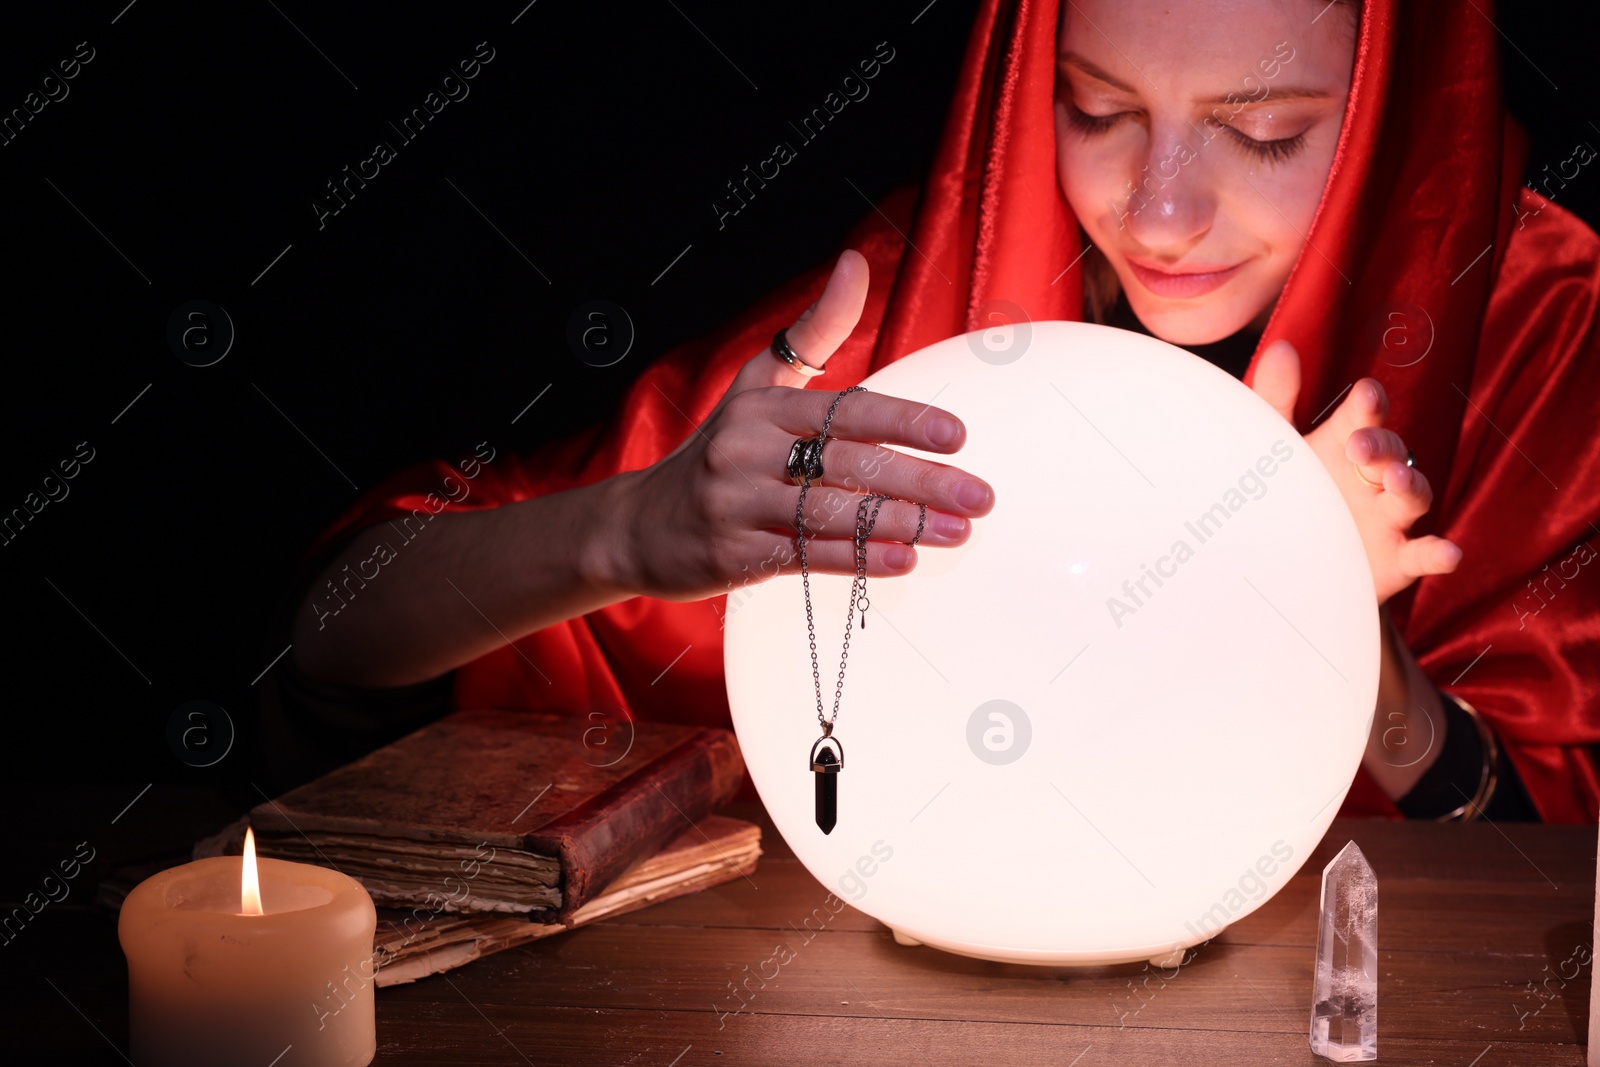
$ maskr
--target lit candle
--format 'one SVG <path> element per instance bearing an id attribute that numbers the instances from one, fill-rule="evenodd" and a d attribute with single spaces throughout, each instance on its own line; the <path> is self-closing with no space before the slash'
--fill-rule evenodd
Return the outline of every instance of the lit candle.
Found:
<path id="1" fill-rule="evenodd" d="M 284 1067 L 363 1067 L 375 1056 L 373 939 L 377 917 L 370 897 L 357 880 L 314 865 L 254 857 L 253 833 L 247 831 L 244 857 L 211 857 L 168 869 L 140 883 L 126 898 L 119 917 L 119 939 L 129 965 L 129 1029 L 132 1061 L 143 1067 L 196 1067 L 221 1063 Z"/>

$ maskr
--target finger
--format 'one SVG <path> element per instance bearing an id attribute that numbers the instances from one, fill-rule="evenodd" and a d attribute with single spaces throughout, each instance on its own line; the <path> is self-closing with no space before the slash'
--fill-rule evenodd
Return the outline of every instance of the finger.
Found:
<path id="1" fill-rule="evenodd" d="M 839 257 L 818 300 L 789 327 L 786 336 L 791 347 L 802 362 L 821 369 L 855 327 L 865 303 L 869 284 L 869 268 L 865 257 L 853 249 L 846 249 Z M 803 388 L 810 379 L 775 355 L 769 345 L 747 362 L 738 374 L 729 390 L 729 395 L 760 387 L 781 386 Z"/>
<path id="2" fill-rule="evenodd" d="M 846 249 L 838 258 L 821 295 L 797 320 L 787 333 L 790 345 L 804 362 L 821 368 L 858 321 L 868 290 L 869 269 L 866 259 L 853 249 Z M 763 388 L 777 386 L 792 387 L 802 390 L 809 378 L 775 355 L 769 344 L 746 362 L 706 417 L 708 423 L 718 418 L 733 398 Z M 697 436 L 697 432 L 689 434 L 668 457 L 682 453 Z M 797 337 L 805 339 L 806 349 L 800 349 Z"/>
<path id="3" fill-rule="evenodd" d="M 1294 409 L 1301 386 L 1300 358 L 1290 341 L 1280 339 L 1275 341 L 1264 350 L 1254 369 L 1250 384 L 1252 389 L 1265 400 L 1292 426 L 1294 422 Z"/>
<path id="4" fill-rule="evenodd" d="M 919 502 L 948 513 L 972 517 L 985 515 L 994 507 L 995 491 L 988 482 L 957 467 L 909 456 L 880 446 L 830 440 L 824 446 L 822 488 L 842 487 L 843 491 L 859 494 L 874 492 L 906 501 Z"/>
<path id="5" fill-rule="evenodd" d="M 840 256 L 821 296 L 787 332 L 788 341 L 802 361 L 821 368 L 855 328 L 862 312 L 869 287 L 869 266 L 864 256 L 852 249 L 846 249 Z M 780 361 L 780 371 L 791 376 L 797 373 Z"/>
<path id="6" fill-rule="evenodd" d="M 1329 419 L 1337 438 L 1346 438 L 1357 430 L 1381 426 L 1388 413 L 1388 397 L 1382 385 L 1376 378 L 1367 377 L 1359 380 L 1354 384 Z"/>
<path id="7" fill-rule="evenodd" d="M 857 575 L 856 545 L 848 538 L 808 538 L 806 542 L 806 570 L 811 574 Z M 904 574 L 913 569 L 917 560 L 918 550 L 906 544 L 874 539 L 865 544 L 866 570 L 869 577 L 882 577 Z M 762 566 L 762 573 L 799 574 L 801 570 L 795 533 L 785 535 L 774 531 L 762 531 L 757 546 L 766 561 Z"/>
<path id="8" fill-rule="evenodd" d="M 876 443 L 864 443 L 830 437 L 822 445 L 822 475 L 811 480 L 813 487 L 838 486 L 851 493 L 880 493 L 906 501 L 917 501 L 953 514 L 986 515 L 995 502 L 994 486 L 958 467 L 908 455 Z M 779 439 L 761 447 L 764 461 L 757 468 L 779 481 L 795 485 L 787 469 L 788 452 Z"/>
<path id="9" fill-rule="evenodd" d="M 1384 491 L 1379 503 L 1388 519 L 1399 529 L 1407 529 L 1430 508 L 1433 498 L 1431 485 L 1423 473 L 1400 462 L 1393 462 L 1386 467 L 1383 474 Z"/>
<path id="10" fill-rule="evenodd" d="M 948 547 L 962 543 L 971 535 L 972 525 L 966 517 L 927 506 L 925 524 L 922 509 L 916 501 L 890 497 L 882 500 L 874 499 L 866 506 L 867 519 L 872 523 L 869 540 L 909 542 L 917 538 L 919 522 L 924 525 L 918 542 Z M 805 527 L 808 538 L 852 540 L 855 536 L 864 495 L 835 487 L 811 485 L 805 504 Z M 793 531 L 799 488 L 773 487 L 753 502 L 750 515 L 744 520 L 752 527 Z"/>
<path id="11" fill-rule="evenodd" d="M 806 436 L 818 434 L 831 408 L 834 416 L 829 424 L 829 440 L 840 439 L 899 446 L 944 453 L 959 451 L 965 444 L 966 427 L 955 414 L 932 405 L 869 391 L 852 393 L 845 396 L 819 390 L 773 390 L 766 399 L 771 405 L 767 412 L 772 421 L 789 435 Z"/>
<path id="12" fill-rule="evenodd" d="M 950 513 L 971 516 L 986 514 L 994 504 L 994 490 L 988 483 L 956 467 L 907 455 L 881 445 L 830 438 L 823 445 L 821 477 L 812 479 L 813 490 L 836 487 L 853 494 L 877 493 L 907 501 L 920 502 Z M 778 481 L 794 486 L 786 470 L 787 452 L 780 439 L 761 447 L 764 461 L 755 467 Z M 792 497 L 798 488 L 786 489 Z"/>
<path id="13" fill-rule="evenodd" d="M 1345 456 L 1359 468 L 1363 477 L 1375 483 L 1382 483 L 1387 469 L 1395 461 L 1403 462 L 1407 455 L 1406 446 L 1398 434 L 1382 427 L 1370 426 L 1354 430 L 1346 437 Z"/>
<path id="14" fill-rule="evenodd" d="M 1457 544 L 1444 538 L 1432 535 L 1409 540 L 1399 550 L 1397 563 L 1402 573 L 1407 577 L 1413 579 L 1428 575 L 1451 573 L 1457 568 L 1463 556 L 1462 550 Z"/>

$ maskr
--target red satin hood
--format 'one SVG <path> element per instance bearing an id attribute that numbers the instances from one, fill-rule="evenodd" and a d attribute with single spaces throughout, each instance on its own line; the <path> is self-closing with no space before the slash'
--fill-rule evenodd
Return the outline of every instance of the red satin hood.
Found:
<path id="1" fill-rule="evenodd" d="M 1600 807 L 1600 780 L 1588 747 L 1600 741 L 1600 572 L 1584 539 L 1600 544 L 1600 448 L 1592 429 L 1600 402 L 1600 354 L 1594 319 L 1600 243 L 1584 224 L 1519 184 L 1527 148 L 1502 107 L 1494 27 L 1456 0 L 1369 0 L 1363 5 L 1350 98 L 1329 179 L 1304 248 L 1258 348 L 1285 337 L 1301 352 L 1304 378 L 1295 420 L 1302 431 L 1354 381 L 1371 373 L 1389 390 L 1391 419 L 1436 487 L 1435 508 L 1414 531 L 1445 534 L 1466 552 L 1456 574 L 1426 578 L 1391 603 L 1395 620 L 1426 672 L 1481 710 L 1498 732 L 1545 819 L 1593 822 Z M 873 281 L 860 327 L 831 360 L 823 389 L 834 392 L 922 346 L 979 327 L 986 303 L 1007 299 L 1035 319 L 1082 319 L 1081 270 L 1064 271 L 1081 252 L 1076 224 L 1057 183 L 1053 106 L 1058 2 L 988 0 L 977 15 L 935 160 L 922 184 L 888 196 L 844 242 L 869 258 Z M 581 714 L 599 703 L 646 719 L 730 724 L 722 674 L 721 619 L 738 605 L 738 592 L 689 605 L 638 598 L 536 633 L 457 671 L 456 704 L 516 706 Z M 608 422 L 522 459 L 503 456 L 450 511 L 496 506 L 649 466 L 672 450 L 710 411 L 739 368 L 820 293 L 832 259 L 771 294 L 713 334 L 668 352 L 642 374 Z M 320 539 L 313 554 L 422 504 L 450 468 L 442 462 L 405 471 L 368 494 Z M 1404 367 L 1382 348 L 1382 327 L 1394 310 L 1430 325 L 1428 355 Z M 1344 814 L 1395 814 L 1364 775 L 1345 803 Z"/>

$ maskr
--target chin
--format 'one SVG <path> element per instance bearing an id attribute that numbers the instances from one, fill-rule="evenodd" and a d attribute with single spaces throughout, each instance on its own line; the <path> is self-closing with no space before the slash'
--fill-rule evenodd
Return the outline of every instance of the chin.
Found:
<path id="1" fill-rule="evenodd" d="M 1144 292 L 1136 284 L 1125 290 L 1130 308 L 1147 329 L 1157 338 L 1179 346 L 1208 344 L 1227 338 L 1251 324 L 1258 310 L 1251 302 L 1235 299 L 1223 301 L 1211 300 L 1174 301 L 1161 299 Z"/>

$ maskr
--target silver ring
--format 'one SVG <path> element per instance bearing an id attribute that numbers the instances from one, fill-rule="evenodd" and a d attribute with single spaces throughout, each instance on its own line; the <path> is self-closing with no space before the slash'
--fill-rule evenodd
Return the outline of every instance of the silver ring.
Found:
<path id="1" fill-rule="evenodd" d="M 1415 468 L 1416 464 L 1416 460 L 1414 452 L 1408 449 L 1406 460 L 1406 465 L 1410 468 Z"/>
<path id="2" fill-rule="evenodd" d="M 786 465 L 786 472 L 795 485 L 804 485 L 820 479 L 823 475 L 821 456 L 824 439 L 820 436 L 796 438 L 792 445 Z"/>
<path id="3" fill-rule="evenodd" d="M 775 356 L 806 377 L 814 377 L 825 373 L 825 368 L 814 367 L 802 361 L 787 340 L 787 326 L 777 331 L 773 338 L 770 350 Z"/>

